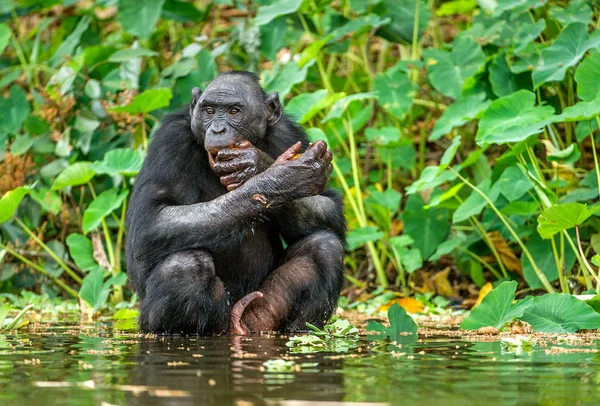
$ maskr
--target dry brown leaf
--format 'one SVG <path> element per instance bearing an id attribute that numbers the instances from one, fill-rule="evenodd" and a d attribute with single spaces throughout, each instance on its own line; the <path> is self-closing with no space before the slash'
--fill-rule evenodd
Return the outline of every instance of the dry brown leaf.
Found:
<path id="1" fill-rule="evenodd" d="M 432 282 L 434 283 L 436 292 L 440 295 L 445 296 L 451 297 L 456 296 L 453 288 L 451 284 L 448 279 L 449 274 L 451 270 L 450 266 L 445 268 L 445 269 L 437 273 L 431 277 Z"/>
<path id="2" fill-rule="evenodd" d="M 497 335 L 499 334 L 499 330 L 497 328 L 493 327 L 489 326 L 491 327 L 482 327 L 476 330 L 478 334 L 493 335 Z"/>
<path id="3" fill-rule="evenodd" d="M 506 241 L 498 231 L 492 231 L 487 234 L 492 243 L 495 247 L 499 254 L 502 261 L 508 270 L 519 273 L 521 275 L 523 275 L 522 271 L 521 262 L 519 258 L 515 254 L 510 247 Z"/>

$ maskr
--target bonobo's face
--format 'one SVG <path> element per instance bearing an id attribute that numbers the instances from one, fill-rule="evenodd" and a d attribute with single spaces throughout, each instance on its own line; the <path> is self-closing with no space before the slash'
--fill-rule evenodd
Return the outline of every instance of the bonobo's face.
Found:
<path id="1" fill-rule="evenodd" d="M 265 135 L 268 126 L 276 123 L 282 115 L 282 109 L 276 92 L 265 98 L 261 87 L 250 77 L 240 74 L 228 74 L 216 77 L 202 93 L 197 87 L 193 92 L 193 99 L 190 107 L 192 132 L 202 141 L 207 152 L 214 158 L 218 151 L 224 148 L 231 148 L 243 140 L 247 140 L 254 144 Z"/>

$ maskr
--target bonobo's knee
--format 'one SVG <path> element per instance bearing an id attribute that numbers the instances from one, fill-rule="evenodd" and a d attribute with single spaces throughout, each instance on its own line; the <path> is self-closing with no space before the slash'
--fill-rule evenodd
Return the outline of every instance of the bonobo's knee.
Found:
<path id="1" fill-rule="evenodd" d="M 157 267 L 156 271 L 160 273 L 161 279 L 163 278 L 168 280 L 175 281 L 183 279 L 192 278 L 200 283 L 209 281 L 215 274 L 215 269 L 213 257 L 208 252 L 201 250 L 190 250 L 188 251 L 183 251 L 172 254 Z"/>
<path id="2" fill-rule="evenodd" d="M 329 231 L 318 231 L 306 237 L 293 246 L 289 252 L 287 257 L 294 257 L 307 256 L 312 258 L 318 265 L 329 265 L 336 268 L 341 266 L 343 259 L 343 246 L 336 234 Z"/>

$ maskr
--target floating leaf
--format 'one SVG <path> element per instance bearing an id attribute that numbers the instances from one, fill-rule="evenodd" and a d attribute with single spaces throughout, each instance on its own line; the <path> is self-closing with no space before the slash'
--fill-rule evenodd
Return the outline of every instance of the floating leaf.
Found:
<path id="1" fill-rule="evenodd" d="M 161 14 L 165 0 L 119 0 L 118 19 L 125 31 L 134 36 L 144 39 L 149 38 L 153 31 L 157 21 Z"/>
<path id="2" fill-rule="evenodd" d="M 85 161 L 81 161 L 73 164 L 64 169 L 53 182 L 51 190 L 59 190 L 69 186 L 75 186 L 87 183 L 90 180 L 94 177 L 95 173 L 90 162 Z"/>
<path id="3" fill-rule="evenodd" d="M 15 189 L 4 193 L 0 199 L 0 224 L 12 218 L 16 211 L 19 205 L 23 199 L 30 191 L 30 187 L 26 186 L 20 186 Z"/>
<path id="4" fill-rule="evenodd" d="M 471 77 L 482 69 L 485 62 L 485 55 L 479 44 L 473 39 L 467 36 L 463 36 L 456 39 L 452 51 L 448 52 L 437 49 L 425 49 L 423 53 L 426 63 L 429 80 L 435 89 L 447 96 L 457 99 L 462 95 L 462 88 L 466 80 Z"/>
<path id="5" fill-rule="evenodd" d="M 120 194 L 116 189 L 112 188 L 103 192 L 93 200 L 85 211 L 83 216 L 82 227 L 83 232 L 87 234 L 87 233 L 95 228 L 100 224 L 102 220 L 120 206 L 128 194 L 128 190 L 124 190 Z"/>
<path id="6" fill-rule="evenodd" d="M 580 225 L 600 209 L 600 206 L 588 208 L 585 204 L 577 203 L 566 203 L 559 205 L 555 205 L 543 211 L 538 218 L 538 225 L 537 229 L 541 237 L 545 239 L 551 238 L 555 234 L 574 227 Z"/>
<path id="7" fill-rule="evenodd" d="M 67 237 L 66 242 L 69 248 L 69 251 L 71 256 L 79 268 L 86 271 L 91 271 L 102 268 L 96 261 L 93 256 L 93 249 L 92 242 L 86 237 L 77 233 L 72 233 Z"/>
<path id="8" fill-rule="evenodd" d="M 123 148 L 117 148 L 106 153 L 102 161 L 98 161 L 93 164 L 93 168 L 97 174 L 103 174 L 116 175 L 120 174 L 128 176 L 132 176 L 137 175 L 143 164 L 143 154 L 138 150 Z"/>
<path id="9" fill-rule="evenodd" d="M 541 51 L 541 59 L 538 65 L 533 72 L 532 76 L 535 89 L 546 82 L 563 80 L 567 69 L 578 63 L 588 50 L 600 45 L 600 36 L 598 32 L 588 36 L 587 24 L 578 23 L 574 23 L 567 26 L 558 36 L 552 45 Z"/>
<path id="10" fill-rule="evenodd" d="M 580 330 L 593 330 L 600 329 L 600 314 L 596 313 L 593 308 L 571 295 L 556 293 L 553 293 L 540 296 L 534 298 L 532 304 L 526 310 L 520 319 L 530 324 L 535 332 L 560 333 L 574 333 Z"/>
<path id="11" fill-rule="evenodd" d="M 500 284 L 493 290 L 484 297 L 479 305 L 472 309 L 470 314 L 461 324 L 460 328 L 467 330 L 476 330 L 482 327 L 493 327 L 500 330 L 508 323 L 522 316 L 524 312 L 532 303 L 532 297 L 528 297 L 513 303 L 517 286 L 517 281 L 505 281 Z"/>
<path id="12" fill-rule="evenodd" d="M 255 18 L 255 24 L 258 26 L 264 25 L 269 23 L 277 17 L 294 13 L 299 9 L 302 4 L 303 0 L 274 0 L 268 5 L 260 7 Z"/>
<path id="13" fill-rule="evenodd" d="M 453 128 L 461 126 L 476 118 L 491 104 L 491 100 L 485 100 L 486 96 L 484 93 L 477 94 L 461 98 L 452 103 L 448 108 L 436 122 L 432 131 L 429 137 L 429 141 L 434 141 L 449 133 Z"/>
<path id="14" fill-rule="evenodd" d="M 149 89 L 138 95 L 128 104 L 123 106 L 118 106 L 110 108 L 109 111 L 113 112 L 134 114 L 147 113 L 157 109 L 163 108 L 169 106 L 169 103 L 172 97 L 172 92 L 170 88 L 159 88 L 155 89 Z"/>
<path id="15" fill-rule="evenodd" d="M 520 90 L 512 94 L 498 99 L 492 102 L 481 118 L 476 138 L 477 143 L 481 144 L 486 143 L 493 143 L 502 144 L 510 142 L 520 142 L 532 135 L 540 133 L 546 125 L 552 121 L 554 117 L 554 108 L 550 106 L 535 106 L 536 97 L 534 93 L 526 90 Z"/>
<path id="16" fill-rule="evenodd" d="M 397 303 L 395 303 L 388 309 L 388 317 L 390 326 L 386 327 L 380 323 L 375 321 L 370 321 L 367 326 L 367 331 L 383 333 L 391 340 L 399 343 L 407 340 L 407 335 L 416 341 L 418 328 L 412 317 L 407 314 L 404 308 Z"/>

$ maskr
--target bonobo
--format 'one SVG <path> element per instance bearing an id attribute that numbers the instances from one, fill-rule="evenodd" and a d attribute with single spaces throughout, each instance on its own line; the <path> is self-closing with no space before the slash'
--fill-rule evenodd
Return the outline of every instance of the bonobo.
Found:
<path id="1" fill-rule="evenodd" d="M 127 260 L 129 281 L 141 300 L 140 329 L 145 332 L 199 334 L 235 333 L 244 334 L 260 331 L 292 331 L 305 328 L 306 321 L 322 327 L 336 307 L 343 279 L 343 248 L 345 244 L 345 220 L 340 196 L 326 186 L 332 167 L 332 154 L 323 141 L 308 144 L 305 132 L 284 113 L 276 92 L 267 95 L 259 85 L 256 76 L 247 72 L 233 71 L 221 74 L 211 81 L 204 91 L 194 87 L 188 110 L 165 117 L 150 144 L 147 157 L 137 178 L 127 217 Z"/>

